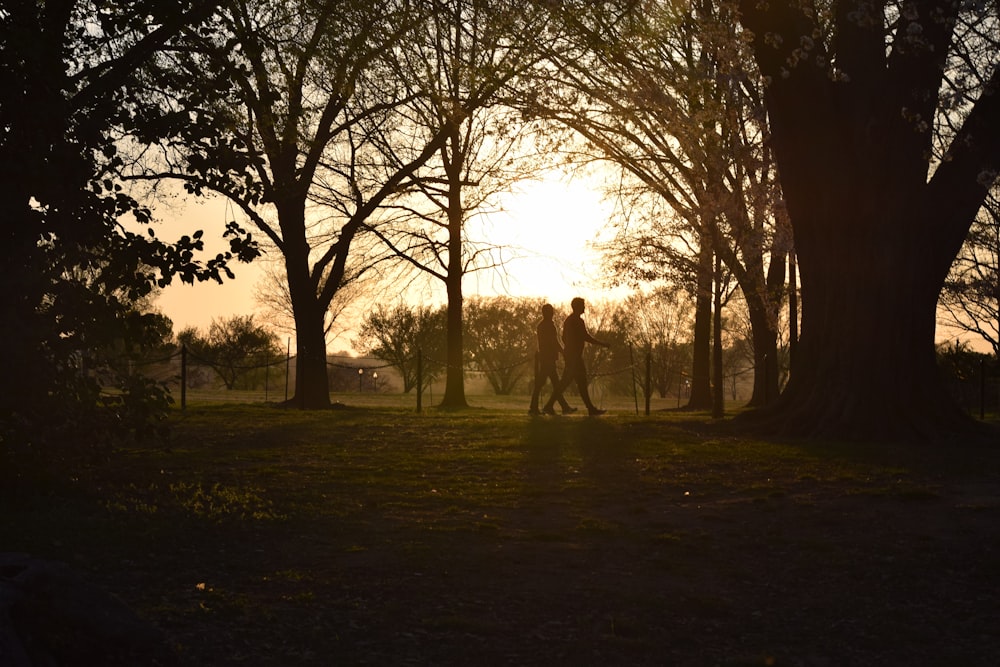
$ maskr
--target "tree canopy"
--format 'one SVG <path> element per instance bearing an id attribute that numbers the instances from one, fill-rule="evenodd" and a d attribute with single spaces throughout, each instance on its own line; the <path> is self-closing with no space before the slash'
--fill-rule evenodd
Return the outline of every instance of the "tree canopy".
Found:
<path id="1" fill-rule="evenodd" d="M 145 0 L 131 0 L 112 5 L 65 1 L 43 3 L 13 0 L 0 9 L 0 195 L 5 204 L 0 235 L 0 330 L 9 361 L 0 381 L 3 409 L 0 439 L 28 449 L 61 429 L 80 437 L 80 419 L 99 419 L 98 385 L 91 372 L 93 351 L 120 339 L 126 330 L 149 322 L 131 315 L 133 304 L 176 277 L 188 282 L 231 276 L 227 263 L 236 258 L 248 260 L 256 254 L 255 244 L 237 225 L 228 227 L 232 250 L 203 262 L 197 255 L 203 244 L 200 231 L 168 243 L 156 237 L 151 212 L 117 180 L 120 168 L 134 157 L 129 149 L 138 136 L 153 141 L 161 137 L 163 109 L 146 96 L 148 67 L 186 30 L 204 24 L 212 9 L 212 3 L 188 1 L 167 4 Z"/>

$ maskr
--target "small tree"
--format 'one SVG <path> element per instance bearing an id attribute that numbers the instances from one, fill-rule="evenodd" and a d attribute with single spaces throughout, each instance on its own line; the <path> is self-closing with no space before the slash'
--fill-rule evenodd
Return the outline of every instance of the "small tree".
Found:
<path id="1" fill-rule="evenodd" d="M 179 341 L 187 346 L 193 356 L 213 369 L 229 390 L 237 388 L 252 388 L 255 382 L 250 381 L 254 373 L 282 355 L 278 337 L 272 332 L 256 324 L 251 315 L 217 319 L 213 319 L 207 337 L 202 337 L 196 329 L 190 328 L 184 330 L 178 336 Z"/>
<path id="2" fill-rule="evenodd" d="M 937 363 L 946 386 L 951 394 L 963 408 L 971 412 L 977 408 L 990 409 L 986 406 L 997 406 L 997 392 L 999 388 L 996 379 L 1000 370 L 1000 365 L 996 357 L 973 351 L 966 342 L 957 341 L 949 344 L 942 344 L 937 347 Z"/>
<path id="3" fill-rule="evenodd" d="M 469 273 L 496 267 L 502 260 L 501 249 L 468 237 L 467 221 L 496 204 L 495 198 L 516 180 L 530 173 L 521 143 L 524 136 L 524 118 L 504 103 L 521 72 L 536 58 L 533 43 L 546 28 L 547 14 L 532 3 L 512 3 L 505 0 L 436 0 L 425 25 L 401 56 L 406 68 L 405 76 L 420 93 L 412 101 L 412 119 L 425 133 L 445 136 L 435 157 L 425 162 L 415 176 L 417 197 L 397 201 L 403 224 L 379 232 L 388 245 L 403 259 L 426 276 L 443 282 L 447 296 L 447 372 L 442 407 L 466 408 L 463 361 L 465 357 L 463 277 Z"/>
<path id="4" fill-rule="evenodd" d="M 661 286 L 649 292 L 641 292 L 628 297 L 616 317 L 618 321 L 617 327 L 628 332 L 628 339 L 634 347 L 636 354 L 650 354 L 651 388 L 659 394 L 661 398 L 666 396 L 673 384 L 691 363 L 690 343 L 694 325 L 694 305 L 681 287 Z"/>
<path id="5" fill-rule="evenodd" d="M 535 328 L 540 316 L 542 301 L 538 299 L 516 299 L 504 296 L 470 299 L 466 305 L 465 328 L 467 339 L 467 352 L 474 369 L 483 373 L 497 395 L 510 395 L 519 384 L 526 380 L 530 382 L 533 377 L 534 353 L 536 349 Z"/>
<path id="6" fill-rule="evenodd" d="M 422 306 L 414 308 L 400 304 L 390 309 L 379 303 L 364 319 L 357 339 L 354 343 L 362 352 L 382 359 L 398 371 L 403 383 L 403 393 L 409 393 L 417 384 L 417 353 L 424 355 L 425 359 L 442 358 L 445 348 L 445 309 Z M 425 387 L 436 378 L 441 369 L 428 363 L 423 363 L 423 381 Z"/>

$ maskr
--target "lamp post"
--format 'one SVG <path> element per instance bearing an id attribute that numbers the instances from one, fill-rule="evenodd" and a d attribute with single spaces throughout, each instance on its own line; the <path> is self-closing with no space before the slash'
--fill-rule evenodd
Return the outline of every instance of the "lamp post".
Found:
<path id="1" fill-rule="evenodd" d="M 363 367 L 358 369 L 359 385 L 359 393 L 363 393 L 363 377 L 364 371 Z"/>
<path id="2" fill-rule="evenodd" d="M 377 371 L 373 371 L 372 375 L 373 383 L 373 393 L 377 393 L 377 381 L 378 375 Z"/>

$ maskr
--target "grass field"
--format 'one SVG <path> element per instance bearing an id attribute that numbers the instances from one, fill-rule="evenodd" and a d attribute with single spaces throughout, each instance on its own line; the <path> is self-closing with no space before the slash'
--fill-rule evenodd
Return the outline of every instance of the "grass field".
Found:
<path id="1" fill-rule="evenodd" d="M 190 395 L 186 411 L 174 410 L 170 440 L 119 452 L 111 462 L 87 465 L 6 500 L 0 531 L 3 549 L 67 562 L 165 631 L 181 665 L 804 665 L 996 665 L 1000 658 L 1000 452 L 956 445 L 942 449 L 766 441 L 739 436 L 703 415 L 661 412 L 636 416 L 632 399 L 612 403 L 607 417 L 530 418 L 523 400 L 473 399 L 470 411 L 415 413 L 409 397 L 374 394 L 337 397 L 347 408 L 305 413 L 269 405 L 224 403 Z"/>

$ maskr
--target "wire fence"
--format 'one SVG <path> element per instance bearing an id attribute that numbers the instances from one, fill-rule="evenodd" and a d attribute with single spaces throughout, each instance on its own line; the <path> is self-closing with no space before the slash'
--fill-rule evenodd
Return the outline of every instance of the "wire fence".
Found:
<path id="1" fill-rule="evenodd" d="M 289 352 L 282 357 L 252 359 L 232 357 L 207 358 L 182 346 L 175 351 L 144 360 L 128 359 L 114 364 L 124 373 L 141 375 L 165 384 L 180 401 L 181 407 L 186 407 L 188 390 L 196 391 L 200 399 L 226 401 L 228 396 L 264 402 L 287 402 L 294 395 L 297 357 Z M 424 394 L 440 393 L 451 365 L 446 360 L 418 353 L 393 363 L 378 358 L 328 354 L 326 366 L 331 394 L 366 394 L 399 392 L 412 395 L 418 411 L 422 408 Z M 471 394 L 530 395 L 535 381 L 535 355 L 524 355 L 502 363 L 469 360 L 458 366 Z M 603 396 L 631 398 L 638 413 L 640 400 L 648 412 L 651 397 L 657 390 L 650 374 L 651 361 L 648 354 L 637 363 L 631 350 L 629 363 L 612 365 L 606 361 L 590 365 L 588 375 L 592 395 L 597 399 Z M 687 373 L 677 372 L 669 392 L 669 400 L 676 398 L 678 404 L 689 395 L 690 389 Z M 661 405 L 668 397 L 668 391 L 660 390 Z M 735 377 L 744 377 L 748 371 L 741 369 Z M 570 387 L 566 394 L 575 394 L 575 387 Z"/>
<path id="2" fill-rule="evenodd" d="M 139 374 L 166 385 L 185 409 L 188 390 L 196 390 L 200 400 L 232 401 L 237 395 L 244 401 L 287 404 L 295 388 L 296 356 L 290 353 L 272 358 L 206 358 L 182 346 L 177 350 L 147 359 L 123 359 L 116 362 L 119 371 L 128 374 Z M 435 390 L 439 392 L 450 367 L 446 360 L 418 353 L 393 363 L 379 358 L 328 354 L 326 365 L 331 394 L 388 394 L 411 395 L 417 411 L 422 411 L 424 394 L 428 393 L 432 402 Z M 604 398 L 629 399 L 635 412 L 649 414 L 654 400 L 659 407 L 681 407 L 691 394 L 691 376 L 685 371 L 677 369 L 654 371 L 652 354 L 629 349 L 627 363 L 612 364 L 608 359 L 588 365 L 591 395 L 599 402 Z M 468 360 L 459 366 L 471 394 L 530 395 L 536 376 L 534 355 L 524 355 L 502 364 Z M 989 415 L 1000 415 L 1000 370 L 981 362 L 978 372 L 946 379 L 946 388 L 967 412 L 982 419 Z M 743 365 L 726 371 L 722 388 L 729 403 L 748 398 L 753 386 L 755 369 L 750 365 Z M 506 385 L 494 379 L 503 375 Z"/>

